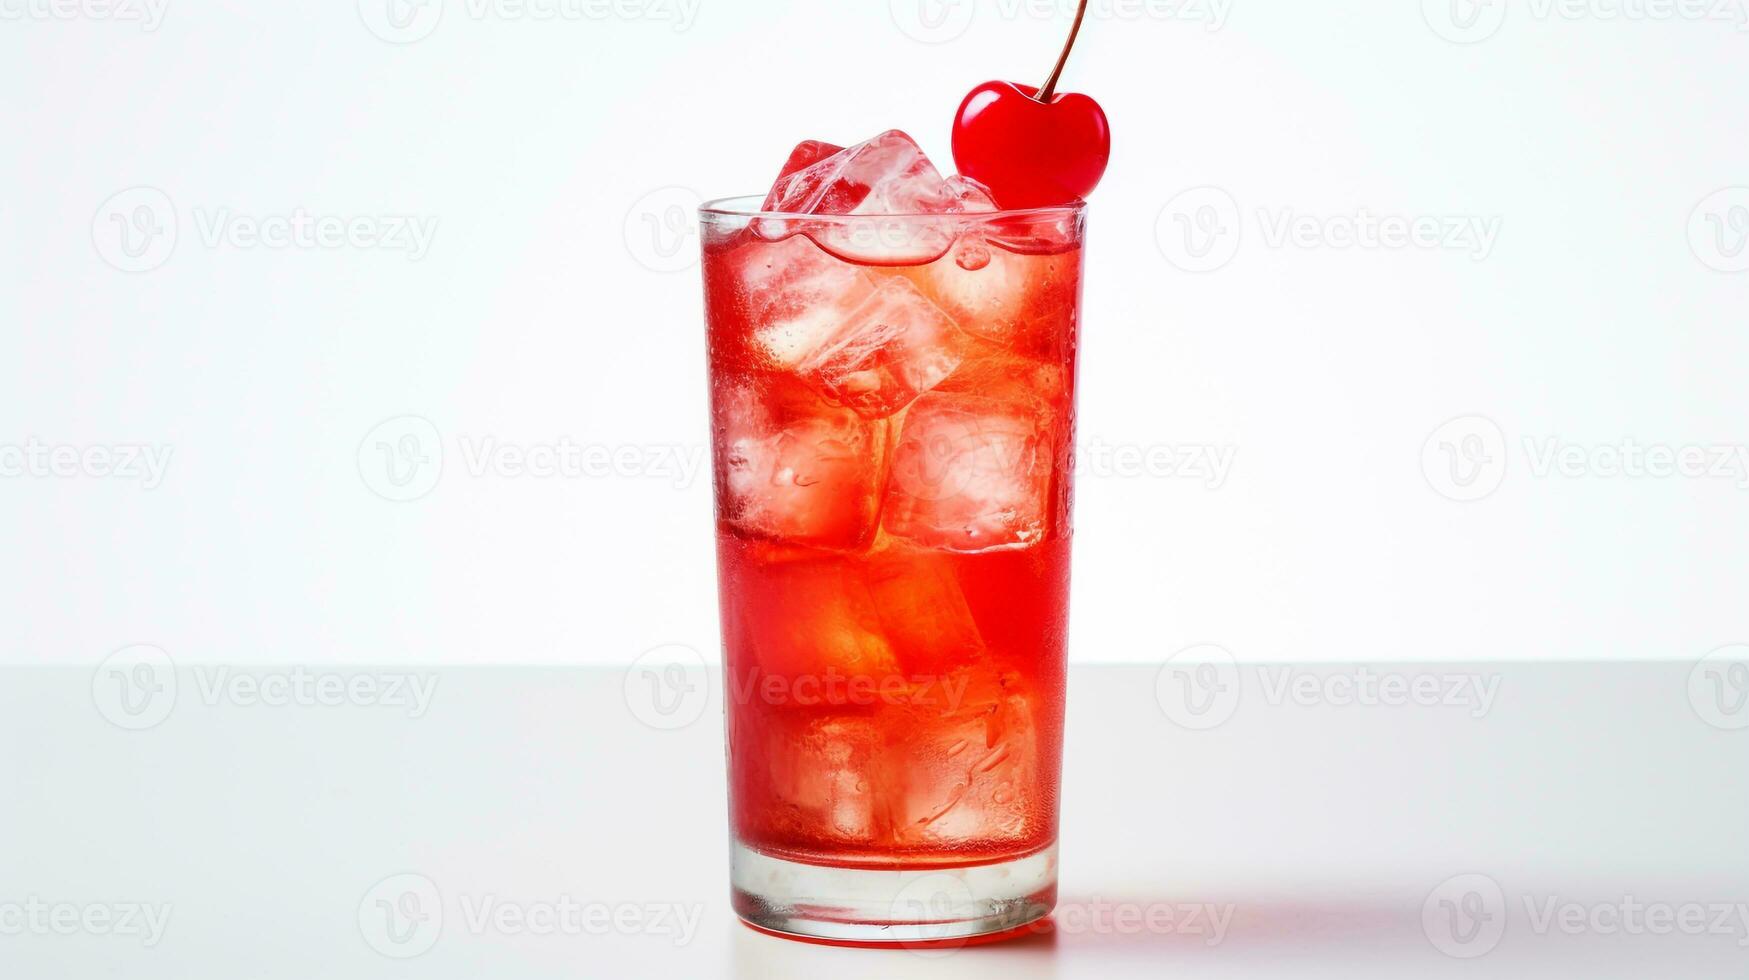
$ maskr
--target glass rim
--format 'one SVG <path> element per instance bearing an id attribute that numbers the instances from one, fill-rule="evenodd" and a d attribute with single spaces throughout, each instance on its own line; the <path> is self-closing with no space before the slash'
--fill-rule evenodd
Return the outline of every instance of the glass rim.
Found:
<path id="1" fill-rule="evenodd" d="M 883 219 L 977 221 L 1000 221 L 1073 217 L 1086 213 L 1087 201 L 1079 199 L 1069 204 L 1023 209 L 1000 209 L 993 211 L 961 212 L 907 212 L 852 214 L 817 214 L 762 210 L 763 195 L 741 195 L 708 200 L 698 207 L 700 218 L 773 219 L 789 221 L 838 222 L 879 220 Z"/>

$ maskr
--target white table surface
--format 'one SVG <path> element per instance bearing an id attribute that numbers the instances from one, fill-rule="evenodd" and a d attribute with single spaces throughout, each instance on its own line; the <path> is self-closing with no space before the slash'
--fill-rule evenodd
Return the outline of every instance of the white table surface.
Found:
<path id="1" fill-rule="evenodd" d="M 1749 976 L 1749 730 L 1720 727 L 1688 698 L 1691 664 L 1368 667 L 1371 672 L 1496 685 L 1492 702 L 1386 706 L 1275 694 L 1285 676 L 1242 665 L 1229 719 L 1208 731 L 1190 731 L 1160 707 L 1155 669 L 1090 667 L 1072 671 L 1062 844 L 1062 906 L 1055 931 L 1004 945 L 931 952 L 840 949 L 786 942 L 741 928 L 728 906 L 719 678 L 694 723 L 664 731 L 639 721 L 640 678 L 620 670 L 499 667 L 415 668 L 432 687 L 425 714 L 390 703 L 260 705 L 217 669 L 180 665 L 168 714 L 149 728 L 128 731 L 107 719 L 90 668 L 12 667 L 0 671 L 0 977 L 178 977 L 1086 977 Z M 159 940 L 99 926 L 64 933 L 26 917 L 30 903 L 167 911 Z M 622 923 L 535 935 L 476 913 L 487 906 L 537 912 L 567 899 Z M 414 879 L 436 891 L 422 927 L 390 938 L 377 899 Z M 1452 954 L 1442 897 L 1494 924 Z M 1357 667 L 1298 668 L 1293 683 L 1350 679 Z M 1674 917 L 1667 935 L 1648 930 L 1634 907 Z M 305 666 L 305 674 L 358 674 L 358 668 Z M 1684 909 L 1709 921 L 1683 933 Z"/>

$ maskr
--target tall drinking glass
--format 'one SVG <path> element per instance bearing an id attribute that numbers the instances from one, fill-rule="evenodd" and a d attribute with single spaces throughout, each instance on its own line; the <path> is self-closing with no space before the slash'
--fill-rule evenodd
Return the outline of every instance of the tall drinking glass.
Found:
<path id="1" fill-rule="evenodd" d="M 944 941 L 1013 930 L 1047 914 L 1055 902 L 1083 207 L 951 215 L 821 216 L 761 214 L 753 197 L 714 202 L 701 209 L 725 675 L 734 908 L 750 925 L 782 934 L 855 943 Z"/>

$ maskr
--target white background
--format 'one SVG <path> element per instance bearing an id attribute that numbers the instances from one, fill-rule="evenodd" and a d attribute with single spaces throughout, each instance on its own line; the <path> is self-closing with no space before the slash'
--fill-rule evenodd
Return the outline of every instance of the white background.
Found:
<path id="1" fill-rule="evenodd" d="M 708 478 L 675 476 L 674 461 L 706 458 L 703 330 L 689 209 L 703 197 L 760 192 L 794 141 L 908 129 L 946 168 L 949 118 L 965 90 L 989 77 L 1038 82 L 1067 28 L 1066 4 L 679 0 L 519 7 L 430 0 L 397 32 L 384 0 L 283 4 L 173 0 L 111 4 L 0 1 L 0 448 L 0 657 L 93 664 L 118 647 L 150 642 L 182 662 L 625 662 L 662 643 L 717 650 Z M 1718 6 L 1726 21 L 1634 6 L 1236 1 L 1214 5 L 1099 3 L 1063 84 L 1102 101 L 1115 128 L 1112 168 L 1093 201 L 1081 372 L 1084 446 L 1233 455 L 1225 481 L 1088 462 L 1079 487 L 1072 658 L 1150 663 L 1202 642 L 1254 659 L 1662 658 L 1688 660 L 1749 637 L 1749 489 L 1741 456 L 1725 476 L 1614 475 L 1609 454 L 1630 442 L 1711 456 L 1749 443 L 1749 126 L 1749 40 L 1742 3 Z M 435 232 L 423 254 L 353 243 L 269 248 L 236 239 L 238 227 L 299 212 L 356 222 L 408 215 Z M 1282 218 L 1499 222 L 1491 249 L 1340 247 L 1340 224 L 1272 242 Z M 564 441 L 656 459 L 618 475 L 519 476 L 469 459 L 483 443 L 535 451 Z M 169 452 L 160 483 L 81 462 L 69 476 L 19 462 L 31 447 Z M 397 487 L 375 445 L 408 439 L 431 463 Z M 155 249 L 132 258 L 114 220 L 158 218 Z M 1578 448 L 1579 463 L 1538 472 L 1549 443 Z"/>

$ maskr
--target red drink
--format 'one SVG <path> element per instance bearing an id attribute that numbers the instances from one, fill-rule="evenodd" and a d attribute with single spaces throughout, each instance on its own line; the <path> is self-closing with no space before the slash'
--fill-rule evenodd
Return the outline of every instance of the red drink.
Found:
<path id="1" fill-rule="evenodd" d="M 729 764 L 737 910 L 752 923 L 782 932 L 850 940 L 939 939 L 1008 929 L 1046 913 L 1053 901 L 1063 705 L 1082 214 L 1078 205 L 1027 212 L 777 218 L 713 206 L 703 212 Z"/>

